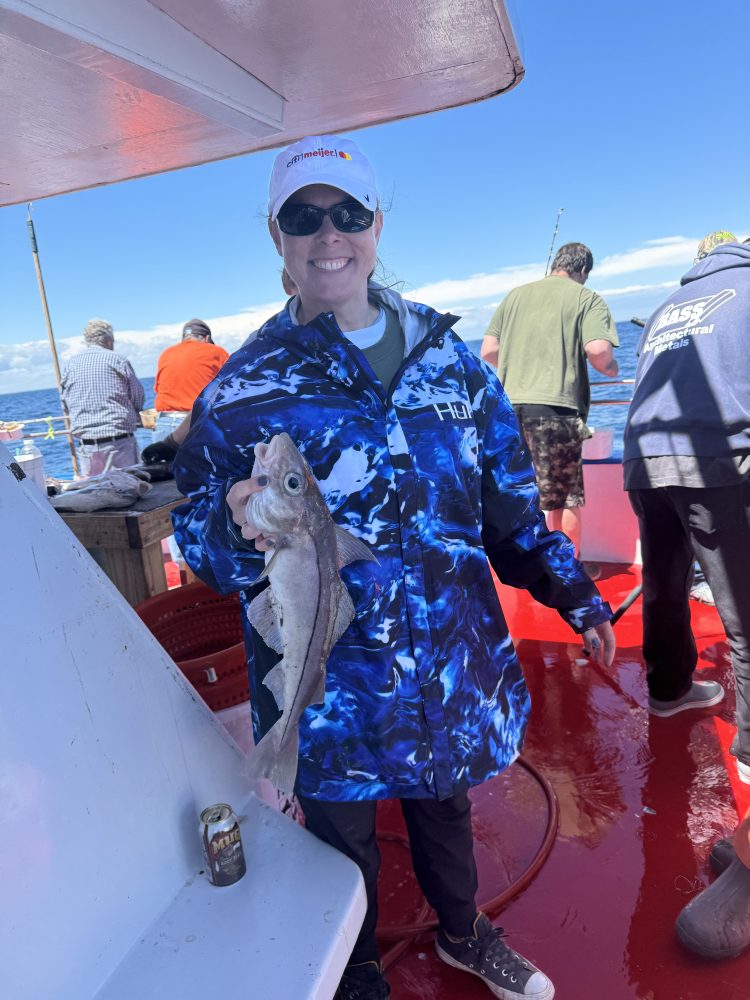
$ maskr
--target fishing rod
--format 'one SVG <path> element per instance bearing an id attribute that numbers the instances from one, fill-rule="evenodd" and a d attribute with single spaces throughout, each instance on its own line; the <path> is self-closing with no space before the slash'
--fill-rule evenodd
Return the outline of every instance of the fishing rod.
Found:
<path id="1" fill-rule="evenodd" d="M 638 584 L 635 588 L 633 588 L 613 614 L 610 620 L 610 624 L 614 626 L 623 615 L 641 595 L 642 591 L 642 584 Z"/>
<path id="2" fill-rule="evenodd" d="M 558 212 L 550 246 L 549 254 L 545 270 L 545 277 L 549 272 L 550 265 L 553 255 L 554 247 L 558 231 L 560 218 L 565 208 L 560 208 Z"/>
<path id="3" fill-rule="evenodd" d="M 31 214 L 31 203 L 29 202 L 27 208 L 27 227 L 45 321 L 52 358 L 63 417 L 75 476 L 79 475 L 78 461 L 72 437 L 69 417 L 64 405 L 62 395 L 61 374 L 44 282 L 42 273 L 34 224 Z"/>

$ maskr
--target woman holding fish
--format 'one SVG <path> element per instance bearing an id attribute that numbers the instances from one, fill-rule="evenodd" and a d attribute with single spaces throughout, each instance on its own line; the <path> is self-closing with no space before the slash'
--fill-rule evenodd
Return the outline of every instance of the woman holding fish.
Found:
<path id="1" fill-rule="evenodd" d="M 495 376 L 452 330 L 457 320 L 371 282 L 383 220 L 373 168 L 355 143 L 335 136 L 305 138 L 277 156 L 270 183 L 268 230 L 298 293 L 234 354 L 195 404 L 189 435 L 175 462 L 178 484 L 191 500 L 175 513 L 176 536 L 195 574 L 221 592 L 239 590 L 249 618 L 246 624 L 257 768 L 287 791 L 294 782 L 310 830 L 351 857 L 363 871 L 369 903 L 366 919 L 336 996 L 340 1000 L 388 997 L 375 940 L 377 875 L 380 859 L 375 837 L 375 808 L 378 798 L 400 798 L 419 883 L 440 921 L 436 948 L 443 961 L 480 977 L 497 998 L 551 1000 L 555 990 L 547 977 L 514 951 L 474 904 L 477 886 L 467 790 L 509 767 L 520 751 L 529 713 L 529 697 L 491 577 L 490 565 L 504 583 L 527 589 L 583 636 L 584 648 L 610 663 L 615 652 L 610 613 L 562 534 L 546 531 L 531 466 L 507 398 Z M 264 591 L 256 586 L 260 575 L 271 583 Z"/>

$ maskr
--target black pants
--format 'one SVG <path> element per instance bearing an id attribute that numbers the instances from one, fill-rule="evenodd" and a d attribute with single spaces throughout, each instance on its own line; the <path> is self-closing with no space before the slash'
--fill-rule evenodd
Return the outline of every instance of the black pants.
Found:
<path id="1" fill-rule="evenodd" d="M 476 913 L 477 870 L 473 854 L 473 839 L 471 827 L 471 804 L 465 793 L 440 802 L 434 799 L 400 799 L 409 836 L 413 866 L 419 884 L 427 900 L 437 913 L 442 928 L 450 935 L 458 937 L 471 935 Z M 381 859 L 375 835 L 376 801 L 332 802 L 300 797 L 309 830 L 353 860 L 362 871 L 367 893 L 367 911 L 363 925 L 349 961 L 353 964 L 380 959 L 375 937 L 377 918 L 377 882 Z"/>
<path id="2" fill-rule="evenodd" d="M 679 698 L 689 690 L 698 656 L 690 624 L 689 595 L 694 557 L 706 576 L 724 627 L 731 652 L 737 690 L 738 758 L 750 765 L 750 483 L 735 486 L 695 488 L 672 486 L 630 491 L 629 496 L 639 522 L 643 560 L 643 648 L 650 696 L 667 701 Z"/>

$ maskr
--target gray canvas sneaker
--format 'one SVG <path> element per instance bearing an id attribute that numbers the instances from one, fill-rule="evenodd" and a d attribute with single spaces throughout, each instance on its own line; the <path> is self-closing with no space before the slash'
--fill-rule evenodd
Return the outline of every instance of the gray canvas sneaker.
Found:
<path id="1" fill-rule="evenodd" d="M 479 977 L 494 995 L 502 1000 L 552 1000 L 555 991 L 551 981 L 530 962 L 514 951 L 505 942 L 503 929 L 493 927 L 488 917 L 483 913 L 479 913 L 474 924 L 473 936 L 455 940 L 439 929 L 436 939 L 436 950 L 439 957 L 448 964 Z"/>
<path id="2" fill-rule="evenodd" d="M 691 687 L 685 695 L 673 701 L 661 701 L 648 696 L 648 709 L 651 715 L 661 717 L 668 717 L 687 710 L 708 708 L 714 706 L 723 700 L 725 694 L 723 686 L 715 681 L 708 681 L 694 680 Z"/>

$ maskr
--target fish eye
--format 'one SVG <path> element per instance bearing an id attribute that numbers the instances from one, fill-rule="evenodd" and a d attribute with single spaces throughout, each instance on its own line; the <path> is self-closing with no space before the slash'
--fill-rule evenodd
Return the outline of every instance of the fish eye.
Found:
<path id="1" fill-rule="evenodd" d="M 304 479 L 299 473 L 291 472 L 285 475 L 283 482 L 284 488 L 287 493 L 293 496 L 298 496 L 304 491 Z"/>

